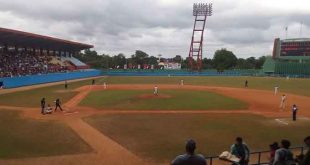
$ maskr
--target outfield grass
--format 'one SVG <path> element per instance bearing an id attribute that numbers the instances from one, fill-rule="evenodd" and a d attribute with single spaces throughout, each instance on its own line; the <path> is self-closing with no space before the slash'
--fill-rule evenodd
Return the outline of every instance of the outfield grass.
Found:
<path id="1" fill-rule="evenodd" d="M 220 95 L 215 93 L 204 91 L 203 92 L 194 90 L 182 90 L 180 89 L 176 90 L 160 90 L 159 95 L 154 97 L 152 90 L 117 90 L 95 91 L 91 93 L 79 104 L 83 106 L 93 107 L 98 109 L 121 110 L 224 110 L 247 109 L 248 105 L 246 103 L 236 99 Z M 141 96 L 149 96 L 146 98 L 141 98 Z"/>
<path id="2" fill-rule="evenodd" d="M 66 90 L 65 91 L 64 84 L 56 85 L 29 90 L 10 93 L 0 95 L 0 105 L 16 106 L 25 107 L 39 107 L 40 105 L 40 101 L 42 97 L 45 97 L 46 99 L 47 104 L 55 104 L 52 102 L 58 98 L 64 103 L 71 99 L 73 97 L 78 93 L 72 90 L 82 86 L 91 84 L 91 80 L 84 80 L 82 81 L 68 83 L 68 89 Z"/>
<path id="3" fill-rule="evenodd" d="M 122 76 L 120 77 L 111 77 L 99 78 L 95 81 L 99 84 L 106 82 L 109 84 L 179 84 L 181 79 L 183 79 L 185 84 L 196 85 L 224 86 L 231 87 L 238 87 L 242 88 L 246 79 L 249 81 L 249 88 L 255 89 L 272 90 L 276 84 L 280 86 L 279 90 L 285 92 L 301 95 L 310 96 L 310 79 L 293 79 L 287 80 L 284 78 L 258 77 L 192 77 L 126 77 Z M 46 97 L 48 103 L 52 103 L 56 98 L 60 98 L 63 103 L 67 101 L 78 93 L 73 91 L 72 90 L 82 86 L 90 84 L 92 80 L 86 80 L 84 81 L 69 83 L 69 89 L 64 92 L 64 84 L 52 86 L 39 88 L 31 90 L 17 92 L 8 94 L 4 94 L 0 95 L 0 105 L 18 106 L 29 107 L 34 107 L 39 106 L 41 97 Z"/>
<path id="4" fill-rule="evenodd" d="M 112 77 L 107 77 L 100 80 L 105 81 L 109 84 L 179 84 L 183 78 L 185 84 L 196 85 L 224 86 L 230 87 L 234 87 L 243 88 L 245 80 L 248 80 L 249 84 L 249 88 L 256 89 L 271 90 L 273 91 L 276 85 L 280 87 L 279 90 L 281 92 L 287 92 L 300 95 L 310 96 L 310 79 L 292 79 L 292 78 L 288 80 L 284 78 L 260 77 L 226 77 L 228 76 L 222 77 L 214 76 L 200 77 L 196 76 L 180 77 L 133 77 L 117 76 Z"/>
<path id="5" fill-rule="evenodd" d="M 75 154 L 82 153 L 91 152 L 92 150 L 76 133 L 64 124 L 59 122 L 51 121 L 42 121 L 36 120 L 24 119 L 20 117 L 18 112 L 5 110 L 0 110 L 0 158 L 4 159 L 11 158 L 23 158 L 27 157 L 50 156 L 56 155 Z"/>
<path id="6" fill-rule="evenodd" d="M 186 139 L 192 138 L 197 141 L 198 148 L 197 152 L 202 153 L 207 156 L 217 155 L 223 151 L 230 149 L 230 145 L 233 143 L 236 136 L 242 136 L 252 151 L 259 150 L 267 150 L 270 144 L 275 141 L 279 141 L 285 138 L 291 140 L 293 146 L 301 145 L 304 137 L 309 136 L 310 121 L 299 121 L 296 123 L 287 125 L 279 124 L 273 119 L 252 115 L 242 115 L 232 114 L 226 115 L 222 114 L 202 115 L 176 114 L 154 114 L 150 115 L 146 114 L 131 114 L 113 115 L 94 116 L 83 119 L 96 128 L 104 134 L 138 155 L 147 158 L 160 162 L 169 161 L 179 154 L 184 152 L 184 146 Z"/>

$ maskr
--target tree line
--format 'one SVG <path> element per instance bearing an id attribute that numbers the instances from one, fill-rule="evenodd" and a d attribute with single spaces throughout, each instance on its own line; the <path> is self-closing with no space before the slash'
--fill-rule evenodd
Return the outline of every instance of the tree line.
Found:
<path id="1" fill-rule="evenodd" d="M 160 58 L 160 61 L 158 57 L 148 55 L 148 54 L 140 50 L 136 50 L 135 53 L 128 58 L 123 54 L 121 53 L 117 55 L 112 56 L 104 54 L 98 54 L 96 51 L 88 49 L 74 56 L 74 57 L 89 65 L 93 68 L 102 69 L 123 69 L 126 64 L 126 68 L 137 68 L 138 64 L 141 68 L 145 68 L 145 66 L 154 66 L 154 68 L 158 68 L 158 62 L 171 62 L 181 63 L 183 69 L 189 68 L 188 64 L 189 60 L 188 56 L 185 60 L 181 55 L 177 55 L 172 58 Z M 261 69 L 265 61 L 266 57 L 262 56 L 258 58 L 253 57 L 245 58 L 237 58 L 233 52 L 223 48 L 224 49 L 217 50 L 214 55 L 213 59 L 205 58 L 202 61 L 202 69 L 216 69 L 220 71 L 231 69 Z"/>

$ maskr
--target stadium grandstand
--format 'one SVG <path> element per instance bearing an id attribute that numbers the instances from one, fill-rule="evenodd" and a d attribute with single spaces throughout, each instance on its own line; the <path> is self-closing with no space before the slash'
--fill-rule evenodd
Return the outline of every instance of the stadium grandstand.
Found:
<path id="1" fill-rule="evenodd" d="M 274 45 L 272 57 L 267 58 L 263 66 L 263 72 L 270 75 L 290 76 L 297 77 L 306 77 L 310 76 L 310 38 L 305 38 L 289 39 L 281 40 L 277 37 L 274 42 Z"/>
<path id="2" fill-rule="evenodd" d="M 0 84 L 6 84 L 5 81 L 8 81 L 8 78 L 12 78 L 28 76 L 39 75 L 48 75 L 52 73 L 66 73 L 67 79 L 73 79 L 78 77 L 71 77 L 69 73 L 74 72 L 83 71 L 85 77 L 89 77 L 86 75 L 87 71 L 94 71 L 90 70 L 89 66 L 84 63 L 73 57 L 73 55 L 80 52 L 81 50 L 93 48 L 93 45 L 85 44 L 41 35 L 9 29 L 4 28 L 0 28 Z M 24 84 L 27 85 L 32 85 L 37 83 L 35 81 L 31 84 Z M 84 78 L 81 74 L 78 78 Z M 53 79 L 53 81 L 58 81 L 57 79 Z M 64 79 L 59 79 L 60 82 Z"/>

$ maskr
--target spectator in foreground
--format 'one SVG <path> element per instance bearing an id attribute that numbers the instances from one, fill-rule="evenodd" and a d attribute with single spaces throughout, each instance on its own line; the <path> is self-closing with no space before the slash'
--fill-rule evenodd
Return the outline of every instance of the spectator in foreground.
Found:
<path id="1" fill-rule="evenodd" d="M 275 154 L 275 158 L 273 164 L 274 165 L 293 165 L 297 163 L 293 160 L 293 153 L 289 150 L 290 144 L 291 146 L 290 141 L 284 139 L 281 141 L 280 148 L 276 150 Z"/>
<path id="2" fill-rule="evenodd" d="M 269 161 L 269 165 L 273 165 L 274 160 L 275 156 L 275 153 L 277 149 L 279 149 L 278 143 L 276 142 L 272 143 L 274 144 L 270 144 L 270 152 Z"/>
<path id="3" fill-rule="evenodd" d="M 304 156 L 303 154 L 298 156 L 297 160 L 299 164 L 300 165 L 310 165 L 310 136 L 309 136 L 305 138 L 304 141 L 304 142 L 308 148 L 308 150 L 306 154 Z"/>
<path id="4" fill-rule="evenodd" d="M 171 165 L 207 165 L 206 161 L 204 157 L 205 156 L 203 156 L 199 154 L 195 154 L 196 144 L 194 140 L 191 139 L 187 141 L 185 149 L 186 149 L 186 154 L 180 155 L 175 158 L 171 163 Z"/>
<path id="5" fill-rule="evenodd" d="M 243 139 L 241 137 L 237 137 L 236 139 L 236 143 L 231 146 L 231 154 L 232 154 L 238 157 L 239 159 L 240 157 L 240 162 L 238 164 L 241 165 L 247 165 L 249 162 L 250 151 L 248 147 L 244 142 L 243 144 Z M 233 165 L 234 165 L 237 163 L 233 163 Z"/>

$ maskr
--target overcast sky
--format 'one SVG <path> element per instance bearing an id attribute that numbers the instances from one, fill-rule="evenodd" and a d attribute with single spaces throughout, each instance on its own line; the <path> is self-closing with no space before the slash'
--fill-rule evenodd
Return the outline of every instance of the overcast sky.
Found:
<path id="1" fill-rule="evenodd" d="M 266 55 L 271 54 L 274 38 L 278 37 L 285 38 L 285 27 L 288 26 L 288 38 L 295 38 L 300 37 L 300 30 L 302 26 L 302 37 L 310 37 L 310 0 L 219 0 L 207 1 L 177 0 L 26 0 L 0 0 L 0 27 L 9 28 L 67 39 L 90 44 L 93 44 L 98 52 L 112 55 L 120 53 L 130 56 L 136 50 L 142 50 L 153 56 L 161 54 L 165 57 L 172 57 L 178 54 L 187 57 L 191 38 L 193 25 L 192 6 L 193 2 L 213 2 L 213 16 L 208 17 L 206 26 L 205 37 L 204 57 L 212 58 L 215 50 L 222 48 L 226 48 L 233 51 L 239 57 L 245 57 Z"/>

